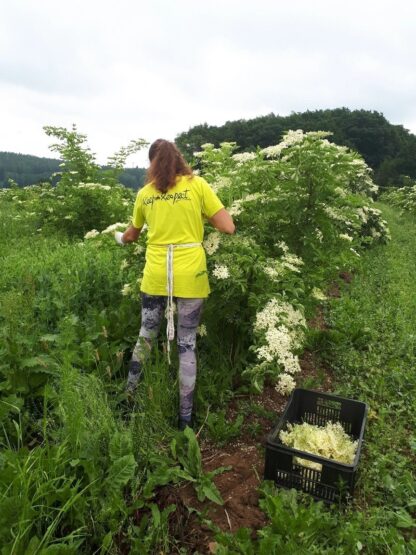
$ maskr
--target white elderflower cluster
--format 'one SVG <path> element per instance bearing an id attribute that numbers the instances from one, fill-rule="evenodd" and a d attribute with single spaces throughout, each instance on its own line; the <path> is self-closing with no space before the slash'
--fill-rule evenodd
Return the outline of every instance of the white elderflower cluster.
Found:
<path id="1" fill-rule="evenodd" d="M 132 289 L 131 284 L 126 284 L 122 287 L 121 292 L 123 296 L 125 296 L 129 295 L 132 291 Z"/>
<path id="2" fill-rule="evenodd" d="M 230 215 L 235 216 L 239 215 L 243 210 L 243 204 L 246 202 L 250 202 L 255 201 L 261 198 L 263 198 L 266 196 L 262 193 L 257 192 L 259 193 L 254 193 L 248 194 L 241 198 L 234 201 L 228 211 L 229 211 Z"/>
<path id="3" fill-rule="evenodd" d="M 108 185 L 104 185 L 96 183 L 82 183 L 77 186 L 78 189 L 103 190 L 107 190 L 105 191 L 111 190 L 111 187 Z"/>
<path id="4" fill-rule="evenodd" d="M 353 241 L 353 237 L 352 237 L 347 234 L 339 234 L 339 238 L 347 241 L 351 242 Z"/>
<path id="5" fill-rule="evenodd" d="M 364 224 L 365 223 L 368 221 L 368 209 L 367 207 L 357 208 L 356 212 L 358 216 Z"/>
<path id="6" fill-rule="evenodd" d="M 228 211 L 231 216 L 237 216 L 243 211 L 243 207 L 241 206 L 242 202 L 242 200 L 240 199 L 234 201 Z"/>
<path id="7" fill-rule="evenodd" d="M 201 324 L 197 329 L 197 334 L 202 337 L 207 336 L 207 329 L 205 325 L 206 324 Z"/>
<path id="8" fill-rule="evenodd" d="M 294 379 L 291 375 L 286 373 L 281 373 L 283 374 L 279 375 L 278 382 L 275 387 L 276 391 L 281 394 L 284 395 L 290 395 L 290 394 L 296 386 L 296 383 Z"/>
<path id="9" fill-rule="evenodd" d="M 302 259 L 291 253 L 287 252 L 286 252 L 282 258 L 281 260 L 281 264 L 283 268 L 290 270 L 294 272 L 300 272 L 300 268 L 304 263 Z"/>
<path id="10" fill-rule="evenodd" d="M 275 298 L 270 300 L 262 310 L 257 313 L 254 327 L 256 331 L 266 330 L 277 325 L 277 324 L 281 322 L 290 328 L 306 328 L 306 321 L 301 311 L 296 309 L 287 302 Z"/>
<path id="11" fill-rule="evenodd" d="M 340 198 L 345 198 L 347 196 L 347 192 L 341 187 L 339 187 L 339 186 L 335 188 L 334 191 Z"/>
<path id="12" fill-rule="evenodd" d="M 243 153 L 238 153 L 233 155 L 232 158 L 237 162 L 240 164 L 256 159 L 257 155 L 253 152 L 241 152 Z"/>
<path id="13" fill-rule="evenodd" d="M 275 281 L 280 277 L 284 275 L 289 271 L 299 273 L 301 268 L 299 267 L 303 265 L 302 259 L 293 254 L 289 253 L 286 245 L 283 242 L 282 245 L 278 244 L 283 251 L 284 249 L 284 255 L 279 259 L 267 259 L 266 264 L 263 268 L 263 272 L 271 279 Z"/>
<path id="14" fill-rule="evenodd" d="M 128 267 L 129 265 L 128 261 L 125 259 L 124 259 L 121 264 L 120 266 L 120 270 L 122 271 Z"/>
<path id="15" fill-rule="evenodd" d="M 265 148 L 260 151 L 262 154 L 268 158 L 277 158 L 281 153 L 284 148 L 286 148 L 286 145 L 279 143 L 278 145 L 270 146 Z"/>
<path id="16" fill-rule="evenodd" d="M 321 289 L 320 289 L 316 287 L 312 289 L 312 297 L 317 300 L 322 301 L 327 300 L 327 298 Z"/>
<path id="17" fill-rule="evenodd" d="M 94 229 L 88 232 L 84 235 L 84 239 L 91 239 L 99 235 L 100 234 L 98 230 Z"/>
<path id="18" fill-rule="evenodd" d="M 144 247 L 141 245 L 137 245 L 133 252 L 134 252 L 135 255 L 139 255 L 140 254 L 144 251 Z"/>
<path id="19" fill-rule="evenodd" d="M 352 165 L 359 166 L 364 169 L 367 169 L 367 164 L 363 161 L 365 160 L 358 158 L 356 158 L 351 161 L 351 163 Z"/>
<path id="20" fill-rule="evenodd" d="M 278 247 L 285 253 L 287 253 L 289 251 L 289 247 L 287 245 L 284 241 L 281 241 L 276 244 L 277 248 Z"/>
<path id="21" fill-rule="evenodd" d="M 211 185 L 211 187 L 215 193 L 219 192 L 222 188 L 228 188 L 231 184 L 231 179 L 232 178 L 220 176 L 222 177 L 218 177 Z"/>
<path id="22" fill-rule="evenodd" d="M 344 216 L 338 211 L 334 208 L 335 207 L 325 205 L 323 209 L 323 210 L 327 215 L 330 218 L 336 221 L 344 221 Z"/>
<path id="23" fill-rule="evenodd" d="M 270 266 L 265 266 L 263 270 L 265 274 L 269 276 L 273 280 L 279 277 L 279 273 L 277 269 L 277 268 Z"/>
<path id="24" fill-rule="evenodd" d="M 115 231 L 119 228 L 121 227 L 125 228 L 128 227 L 128 224 L 124 223 L 116 223 L 110 225 L 105 229 L 101 232 L 104 234 L 109 233 L 111 233 Z"/>
<path id="25" fill-rule="evenodd" d="M 318 228 L 315 228 L 315 235 L 320 243 L 321 242 L 323 241 L 323 235 L 322 231 Z"/>
<path id="26" fill-rule="evenodd" d="M 245 195 L 241 200 L 243 201 L 241 202 L 248 202 L 255 201 L 262 198 L 265 198 L 265 194 L 264 193 L 256 192 L 258 193 L 253 193 Z"/>
<path id="27" fill-rule="evenodd" d="M 266 344 L 256 349 L 258 358 L 267 362 L 271 362 L 275 360 L 282 365 L 286 373 L 293 374 L 300 372 L 300 367 L 298 358 L 292 351 L 295 346 L 293 343 L 293 335 L 287 327 L 281 324 L 278 328 L 274 327 L 270 328 L 266 333 Z"/>
<path id="28" fill-rule="evenodd" d="M 218 279 L 225 279 L 229 278 L 230 275 L 228 267 L 224 265 L 220 265 L 216 264 L 213 271 L 213 275 Z"/>
<path id="29" fill-rule="evenodd" d="M 210 255 L 214 254 L 218 249 L 220 244 L 221 238 L 219 233 L 217 232 L 213 232 L 208 235 L 206 239 L 203 243 L 203 245 L 207 254 Z"/>
<path id="30" fill-rule="evenodd" d="M 267 147 L 261 150 L 262 154 L 269 158 L 275 158 L 279 156 L 284 149 L 289 147 L 295 144 L 302 142 L 305 136 L 301 129 L 295 131 L 291 130 L 284 136 L 281 142 L 277 145 Z"/>

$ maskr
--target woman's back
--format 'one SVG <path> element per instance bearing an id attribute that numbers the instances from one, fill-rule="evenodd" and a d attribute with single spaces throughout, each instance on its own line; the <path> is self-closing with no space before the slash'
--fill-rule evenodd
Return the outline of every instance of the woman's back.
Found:
<path id="1" fill-rule="evenodd" d="M 222 204 L 204 179 L 198 176 L 178 176 L 176 184 L 165 193 L 158 191 L 152 183 L 146 185 L 138 192 L 133 215 L 133 225 L 137 228 L 141 228 L 145 222 L 148 227 L 147 245 L 156 244 L 160 245 L 199 242 L 203 240 L 204 225 L 203 217 L 209 218 L 223 208 Z"/>
<path id="2" fill-rule="evenodd" d="M 166 263 L 167 245 L 174 245 L 173 262 L 173 295 L 177 297 L 194 298 L 206 298 L 210 291 L 207 274 L 205 253 L 201 245 L 204 231 L 204 217 L 209 218 L 224 207 L 206 181 L 199 176 L 178 176 L 175 185 L 164 192 L 158 191 L 152 183 L 147 184 L 138 192 L 133 215 L 133 226 L 140 228 L 146 223 L 148 227 L 146 262 L 141 288 L 143 292 L 153 295 L 166 295 L 167 277 Z"/>

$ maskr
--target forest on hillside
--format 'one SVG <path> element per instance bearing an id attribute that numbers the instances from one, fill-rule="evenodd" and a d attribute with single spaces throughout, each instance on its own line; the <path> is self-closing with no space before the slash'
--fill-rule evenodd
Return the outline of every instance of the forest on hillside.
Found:
<path id="1" fill-rule="evenodd" d="M 271 114 L 247 120 L 227 121 L 223 126 L 213 126 L 206 123 L 195 126 L 177 136 L 176 143 L 190 160 L 204 143 L 212 143 L 216 146 L 225 141 L 235 141 L 242 151 L 253 151 L 258 147 L 262 148 L 272 144 L 277 144 L 286 131 L 300 129 L 307 131 L 325 130 L 334 133 L 329 139 L 335 143 L 345 145 L 359 152 L 374 171 L 374 179 L 380 186 L 402 186 L 405 175 L 416 179 L 416 136 L 400 125 L 393 125 L 380 112 L 364 110 L 350 110 L 346 108 L 311 111 L 283 116 Z"/>
<path id="2" fill-rule="evenodd" d="M 5 188 L 9 186 L 9 178 L 21 186 L 36 184 L 49 181 L 56 183 L 57 179 L 53 174 L 60 171 L 60 166 L 61 160 L 52 158 L 39 157 L 25 154 L 5 152 L 0 152 L 0 188 Z M 136 189 L 143 184 L 145 171 L 143 168 L 134 167 L 136 168 L 125 168 L 121 174 L 119 179 L 122 184 L 130 188 Z"/>

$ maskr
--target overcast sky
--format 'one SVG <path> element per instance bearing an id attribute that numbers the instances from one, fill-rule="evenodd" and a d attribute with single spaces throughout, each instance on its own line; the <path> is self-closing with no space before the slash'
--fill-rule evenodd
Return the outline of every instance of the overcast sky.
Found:
<path id="1" fill-rule="evenodd" d="M 88 137 L 90 146 L 101 162 L 131 139 L 142 137 L 150 141 L 160 137 L 173 140 L 177 134 L 199 123 L 222 124 L 226 121 L 274 113 L 284 116 L 296 111 L 343 107 L 381 111 L 391 123 L 401 124 L 416 134 L 416 73 L 415 50 L 416 3 L 412 1 L 352 0 L 348 2 L 319 0 L 280 1 L 210 0 L 203 2 L 187 0 L 156 0 L 145 2 L 138 0 L 27 0 L 11 1 L 1 0 L 0 33 L 0 103 L 1 107 L 0 150 L 55 157 L 48 149 L 49 139 L 42 130 L 43 125 L 69 126 L 74 122 Z M 144 153 L 130 159 L 128 165 L 145 165 Z"/>

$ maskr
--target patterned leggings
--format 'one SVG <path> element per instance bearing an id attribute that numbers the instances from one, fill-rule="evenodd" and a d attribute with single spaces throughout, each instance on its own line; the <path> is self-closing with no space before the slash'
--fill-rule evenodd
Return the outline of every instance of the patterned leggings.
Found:
<path id="1" fill-rule="evenodd" d="M 189 421 L 191 417 L 194 390 L 196 378 L 196 334 L 200 319 L 204 299 L 194 298 L 181 298 L 177 297 L 178 318 L 177 329 L 177 340 L 179 355 L 180 416 L 183 419 Z M 127 389 L 133 391 L 136 387 L 141 375 L 143 365 L 151 349 L 153 339 L 157 337 L 165 311 L 167 297 L 163 296 L 149 295 L 142 292 L 142 314 L 141 327 L 138 340 L 134 349 L 129 366 L 129 372 L 127 384 Z"/>

